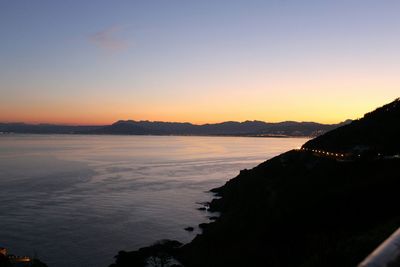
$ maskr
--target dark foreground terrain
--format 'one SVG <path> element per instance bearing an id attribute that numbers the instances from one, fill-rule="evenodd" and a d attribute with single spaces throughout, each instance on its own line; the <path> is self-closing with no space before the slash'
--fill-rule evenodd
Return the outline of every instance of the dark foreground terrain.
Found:
<path id="1" fill-rule="evenodd" d="M 204 232 L 187 245 L 172 241 L 164 241 L 152 246 L 131 252 L 120 252 L 117 256 L 115 266 L 143 266 L 150 259 L 154 266 L 164 266 L 172 257 L 185 266 L 269 266 L 273 267 L 294 266 L 308 267 L 312 266 L 337 267 L 355 266 L 395 230 L 400 226 L 399 192 L 400 188 L 400 160 L 399 156 L 400 116 L 400 102 L 397 100 L 348 125 L 332 131 L 305 144 L 302 150 L 290 151 L 265 162 L 250 170 L 244 170 L 235 178 L 229 181 L 222 187 L 213 190 L 219 197 L 210 202 L 210 211 L 217 211 L 222 214 L 216 221 L 200 225 Z"/>

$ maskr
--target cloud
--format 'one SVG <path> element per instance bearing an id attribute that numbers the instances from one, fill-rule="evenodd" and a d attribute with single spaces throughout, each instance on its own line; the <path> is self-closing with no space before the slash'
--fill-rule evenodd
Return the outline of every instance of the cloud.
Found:
<path id="1" fill-rule="evenodd" d="M 112 27 L 110 27 L 90 35 L 88 38 L 88 41 L 93 44 L 100 49 L 104 51 L 113 53 L 116 52 L 120 52 L 128 48 L 128 43 L 124 40 L 121 39 L 116 36 L 121 30 L 121 28 L 116 26 Z"/>

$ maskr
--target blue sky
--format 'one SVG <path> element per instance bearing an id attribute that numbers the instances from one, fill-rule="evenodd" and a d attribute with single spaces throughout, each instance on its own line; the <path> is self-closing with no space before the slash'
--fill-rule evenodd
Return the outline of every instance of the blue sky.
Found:
<path id="1" fill-rule="evenodd" d="M 400 1 L 306 1 L 285 0 L 275 1 L 189 1 L 178 0 L 140 1 L 36 1 L 1 0 L 0 5 L 0 115 L 0 121 L 55 122 L 66 123 L 108 123 L 118 119 L 139 119 L 189 121 L 197 123 L 230 120 L 256 119 L 269 121 L 292 120 L 308 120 L 335 122 L 360 115 L 399 96 L 400 44 Z"/>

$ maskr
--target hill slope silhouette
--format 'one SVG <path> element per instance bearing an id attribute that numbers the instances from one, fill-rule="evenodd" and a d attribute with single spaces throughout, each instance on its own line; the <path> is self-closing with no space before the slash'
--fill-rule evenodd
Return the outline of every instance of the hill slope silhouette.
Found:
<path id="1" fill-rule="evenodd" d="M 335 152 L 347 152 L 355 149 L 374 150 L 383 153 L 393 154 L 400 151 L 400 144 L 399 140 L 400 134 L 400 99 L 396 99 L 396 100 L 375 110 L 375 111 L 365 114 L 362 119 L 352 121 L 351 123 L 331 131 L 308 142 L 304 146 L 305 148 L 316 149 L 320 149 Z"/>
<path id="2" fill-rule="evenodd" d="M 201 225 L 203 232 L 195 237 L 193 241 L 183 246 L 168 247 L 161 253 L 167 253 L 187 267 L 232 266 L 309 267 L 346 267 L 355 266 L 394 231 L 400 226 L 400 214 L 398 197 L 400 186 L 400 159 L 396 157 L 359 158 L 346 160 L 327 157 L 305 150 L 293 150 L 280 155 L 265 162 L 250 170 L 242 170 L 238 176 L 227 182 L 224 186 L 211 190 L 220 197 L 214 199 L 210 205 L 210 211 L 220 212 L 221 216 L 214 222 Z M 392 154 L 399 154 L 399 141 L 395 134 L 398 130 L 400 120 L 399 99 L 368 114 L 361 119 L 351 124 L 332 131 L 307 143 L 305 147 L 323 148 L 335 151 L 347 151 L 361 145 L 377 148 Z M 137 251 L 118 253 L 114 266 L 142 266 L 139 262 L 149 255 L 142 251 L 154 251 L 150 248 Z M 159 245 L 156 252 L 160 253 Z"/>

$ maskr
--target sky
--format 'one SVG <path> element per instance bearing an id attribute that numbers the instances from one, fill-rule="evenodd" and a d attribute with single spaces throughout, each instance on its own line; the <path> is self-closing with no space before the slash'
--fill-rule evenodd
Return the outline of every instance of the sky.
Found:
<path id="1" fill-rule="evenodd" d="M 29 0 L 0 0 L 0 122 L 54 123 L 67 124 L 108 124 L 121 119 L 207 123 L 226 121 L 259 120 L 273 122 L 289 120 L 333 123 L 361 117 L 365 113 L 400 96 L 400 1 L 394 0 L 205 0 L 99 0 L 95 1 Z"/>

